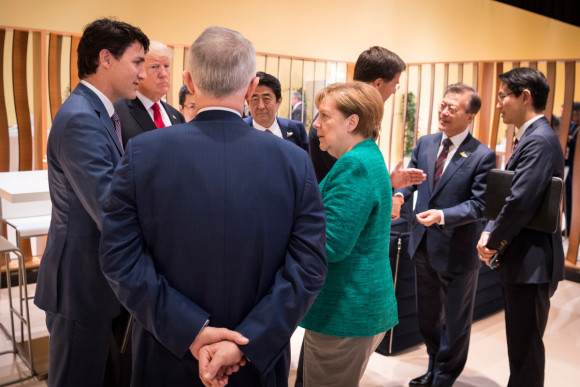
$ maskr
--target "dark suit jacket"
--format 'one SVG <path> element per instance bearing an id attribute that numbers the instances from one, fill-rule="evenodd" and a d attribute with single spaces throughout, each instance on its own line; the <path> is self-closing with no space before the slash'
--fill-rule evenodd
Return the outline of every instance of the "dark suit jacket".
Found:
<path id="1" fill-rule="evenodd" d="M 276 119 L 281 130 L 283 138 L 297 145 L 303 149 L 308 152 L 309 146 L 308 137 L 304 125 L 300 121 L 296 121 L 277 117 Z M 251 116 L 243 119 L 248 124 L 253 127 L 253 120 Z"/>
<path id="2" fill-rule="evenodd" d="M 132 138 L 144 132 L 156 129 L 155 123 L 138 97 L 132 100 L 122 99 L 117 100 L 114 104 L 116 112 L 119 116 L 121 124 L 123 145 L 125 147 L 128 141 Z M 173 125 L 186 122 L 183 115 L 177 110 L 163 101 L 159 101 L 167 112 L 171 122 Z"/>
<path id="3" fill-rule="evenodd" d="M 564 258 L 560 225 L 555 233 L 550 234 L 524 228 L 535 214 L 552 177 L 563 178 L 564 168 L 564 159 L 562 149 L 557 136 L 551 128 L 546 118 L 542 117 L 533 123 L 524 133 L 506 166 L 507 170 L 515 171 L 510 196 L 506 199 L 506 203 L 495 221 L 490 221 L 486 227 L 486 231 L 490 231 L 487 247 L 501 252 L 499 271 L 504 282 L 511 283 L 536 283 L 556 282 L 563 279 L 564 269 Z"/>
<path id="4" fill-rule="evenodd" d="M 303 122 L 302 114 L 302 110 L 303 104 L 301 103 L 298 107 L 292 110 L 291 115 L 291 119 L 296 121 Z"/>
<path id="5" fill-rule="evenodd" d="M 450 272 L 464 272 L 474 270 L 480 267 L 476 247 L 477 242 L 483 229 L 483 213 L 487 174 L 495 165 L 495 153 L 469 134 L 456 151 L 446 168 L 438 183 L 437 188 L 433 191 L 433 181 L 435 165 L 442 136 L 442 132 L 421 137 L 413 151 L 409 167 L 422 169 L 427 175 L 427 180 L 418 186 L 411 186 L 396 191 L 404 194 L 405 201 L 412 200 L 412 192 L 418 191 L 415 214 L 431 209 L 443 210 L 445 224 L 442 226 L 435 224 L 429 227 L 422 225 L 413 217 L 409 251 L 412 258 L 422 238 L 426 236 L 426 248 L 431 266 L 438 270 Z"/>
<path id="6" fill-rule="evenodd" d="M 290 337 L 322 287 L 326 272 L 325 245 L 325 213 L 313 170 L 308 155 L 298 148 L 269 134 L 251 128 L 232 112 L 206 110 L 189 123 L 143 134 L 130 141 L 112 183 L 111 200 L 105 209 L 101 256 L 101 265 L 117 296 L 137 320 L 134 331 L 134 368 L 133 381 L 135 385 L 202 385 L 197 376 L 197 364 L 187 350 L 208 318 L 210 326 L 234 329 L 249 338 L 250 343 L 240 348 L 251 362 L 230 378 L 230 386 L 284 385 L 288 382 Z"/>
<path id="7" fill-rule="evenodd" d="M 47 145 L 48 170 L 52 215 L 46 246 L 39 269 L 35 300 L 36 305 L 46 311 L 59 314 L 67 318 L 88 320 L 114 317 L 120 313 L 121 307 L 104 276 L 98 263 L 102 208 L 109 193 L 110 184 L 116 164 L 121 159 L 122 149 L 111 120 L 105 107 L 96 94 L 83 84 L 79 84 L 62 105 L 54 119 Z"/>

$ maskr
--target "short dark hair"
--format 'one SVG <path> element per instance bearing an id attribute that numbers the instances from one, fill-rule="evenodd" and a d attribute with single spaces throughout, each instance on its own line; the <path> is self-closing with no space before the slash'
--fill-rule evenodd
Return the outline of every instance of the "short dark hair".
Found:
<path id="1" fill-rule="evenodd" d="M 87 25 L 84 30 L 77 49 L 78 58 L 77 62 L 79 79 L 83 79 L 92 74 L 96 73 L 99 63 L 99 57 L 101 50 L 106 49 L 118 60 L 123 55 L 127 48 L 135 42 L 139 42 L 147 53 L 149 46 L 149 39 L 140 29 L 123 22 L 113 20 L 106 18 L 95 20 L 95 21 Z"/>
<path id="2" fill-rule="evenodd" d="M 258 86 L 265 86 L 271 89 L 274 94 L 277 102 L 281 97 L 281 84 L 277 78 L 267 73 L 263 72 L 257 72 L 256 75 L 259 79 L 259 83 Z"/>
<path id="3" fill-rule="evenodd" d="M 580 111 L 580 102 L 573 102 L 572 111 Z"/>
<path id="4" fill-rule="evenodd" d="M 531 94 L 533 107 L 536 112 L 545 110 L 550 89 L 549 85 L 543 73 L 535 69 L 524 67 L 519 68 L 515 68 L 505 73 L 499 74 L 499 79 L 513 92 L 516 97 L 519 97 L 524 90 L 528 90 Z"/>
<path id="5" fill-rule="evenodd" d="M 449 93 L 462 94 L 468 94 L 469 98 L 467 102 L 465 107 L 466 113 L 471 114 L 477 114 L 481 107 L 481 99 L 478 93 L 470 86 L 466 84 L 462 83 L 456 83 L 447 86 L 444 96 Z"/>
<path id="6" fill-rule="evenodd" d="M 373 46 L 361 53 L 358 58 L 355 66 L 353 78 L 355 81 L 359 81 L 367 83 L 372 82 L 379 78 L 383 79 L 386 83 L 392 81 L 397 74 L 405 71 L 406 66 L 403 60 L 396 54 L 383 47 Z"/>
<path id="7" fill-rule="evenodd" d="M 180 88 L 179 93 L 179 105 L 184 106 L 186 98 L 186 96 L 191 94 L 189 90 L 186 85 L 184 85 Z"/>

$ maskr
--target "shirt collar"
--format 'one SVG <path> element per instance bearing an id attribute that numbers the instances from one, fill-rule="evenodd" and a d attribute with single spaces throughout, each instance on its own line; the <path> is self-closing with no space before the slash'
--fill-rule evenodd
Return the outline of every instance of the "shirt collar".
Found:
<path id="1" fill-rule="evenodd" d="M 90 83 L 89 82 L 85 80 L 81 80 L 80 83 L 81 83 L 87 87 L 97 95 L 97 96 L 101 101 L 105 107 L 110 118 L 115 112 L 115 110 L 113 104 L 103 93 Z"/>
<path id="2" fill-rule="evenodd" d="M 137 92 L 137 96 L 143 105 L 146 109 L 151 109 L 153 104 L 157 102 L 155 101 L 154 101 L 145 96 L 141 93 L 138 90 Z"/>
<path id="3" fill-rule="evenodd" d="M 516 139 L 519 141 L 522 137 L 526 129 L 529 127 L 536 121 L 542 117 L 544 117 L 544 115 L 542 114 L 540 114 L 536 116 L 524 123 L 519 129 L 516 134 Z"/>
<path id="4" fill-rule="evenodd" d="M 219 110 L 226 111 L 234 113 L 240 117 L 241 117 L 241 113 L 238 111 L 234 109 L 223 107 L 215 106 L 213 107 L 208 107 L 200 109 L 197 113 L 198 114 L 203 113 L 201 112 L 208 111 Z"/>
<path id="5" fill-rule="evenodd" d="M 451 137 L 450 139 L 455 147 L 458 148 L 465 139 L 469 132 L 467 127 L 464 131 L 456 135 Z M 441 142 L 447 138 L 448 138 L 444 132 L 442 137 Z"/>
<path id="6" fill-rule="evenodd" d="M 267 129 L 274 133 L 275 133 L 276 130 L 281 132 L 276 118 L 275 118 L 271 126 L 267 128 L 262 126 L 259 124 L 254 120 L 253 121 L 253 126 L 254 128 L 259 130 L 264 131 Z"/>

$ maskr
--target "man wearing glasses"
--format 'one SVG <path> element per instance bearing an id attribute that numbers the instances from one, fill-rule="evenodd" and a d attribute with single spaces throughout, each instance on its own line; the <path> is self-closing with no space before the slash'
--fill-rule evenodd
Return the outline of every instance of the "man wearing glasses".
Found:
<path id="1" fill-rule="evenodd" d="M 114 105 L 121 121 L 123 146 L 125 147 L 130 139 L 141 133 L 152 130 L 159 129 L 176 124 L 186 122 L 182 114 L 160 99 L 169 92 L 171 80 L 170 71 L 172 52 L 168 47 L 157 41 L 151 41 L 150 49 L 145 58 L 145 68 L 147 77 L 139 83 L 137 97 L 131 100 L 123 99 L 117 100 Z"/>
<path id="2" fill-rule="evenodd" d="M 488 264 L 496 253 L 499 257 L 499 264 L 505 307 L 506 332 L 510 372 L 508 386 L 544 386 L 545 352 L 543 342 L 543 336 L 547 323 L 550 305 L 550 299 L 564 275 L 564 257 L 560 226 L 552 234 L 525 228 L 538 210 L 552 177 L 564 177 L 564 158 L 559 139 L 542 113 L 545 109 L 549 92 L 549 86 L 542 72 L 529 68 L 516 68 L 498 76 L 501 81 L 497 106 L 505 124 L 514 124 L 518 129 L 516 136 L 515 148 L 506 166 L 506 170 L 514 171 L 510 194 L 496 219 L 488 223 L 477 245 L 480 259 Z"/>

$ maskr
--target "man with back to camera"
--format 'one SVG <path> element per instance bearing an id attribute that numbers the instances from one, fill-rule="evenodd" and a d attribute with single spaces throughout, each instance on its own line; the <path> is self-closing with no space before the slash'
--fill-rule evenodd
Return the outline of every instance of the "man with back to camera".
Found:
<path id="1" fill-rule="evenodd" d="M 188 122 L 195 118 L 196 113 L 195 104 L 195 100 L 192 94 L 188 91 L 187 85 L 183 85 L 179 92 L 179 109 L 180 113 L 184 116 L 185 122 Z"/>
<path id="2" fill-rule="evenodd" d="M 439 109 L 439 133 L 421 136 L 413 150 L 409 167 L 418 168 L 426 171 L 428 178 L 425 183 L 404 188 L 395 192 L 407 200 L 411 199 L 414 191 L 418 192 L 409 245 L 409 254 L 415 262 L 417 312 L 420 332 L 425 342 L 429 359 L 428 369 L 425 374 L 410 381 L 409 386 L 452 386 L 464 368 L 467 359 L 476 290 L 481 263 L 478 258 L 476 244 L 483 227 L 484 196 L 486 187 L 487 174 L 495 165 L 495 153 L 469 133 L 469 127 L 481 107 L 481 99 L 475 90 L 467 85 L 459 83 L 448 86 Z"/>
<path id="3" fill-rule="evenodd" d="M 508 386 L 522 386 L 531 387 L 544 385 L 545 353 L 543 338 L 549 314 L 550 299 L 564 275 L 564 257 L 560 226 L 552 234 L 525 228 L 538 211 L 545 192 L 553 177 L 564 178 L 564 156 L 559 140 L 542 113 L 545 109 L 549 92 L 549 86 L 544 75 L 537 70 L 529 68 L 516 68 L 499 75 L 500 84 L 497 106 L 505 124 L 513 124 L 518 128 L 514 150 L 505 168 L 514 172 L 510 193 L 496 220 L 488 222 L 477 245 L 479 258 L 489 265 L 490 261 L 495 254 L 499 254 L 499 265 L 505 308 L 506 333 L 510 371 Z"/>
<path id="4" fill-rule="evenodd" d="M 118 341 L 114 331 L 124 328 L 125 321 L 119 321 L 122 308 L 102 273 L 98 259 L 102 222 L 102 208 L 108 195 L 114 170 L 123 153 L 119 120 L 112 103 L 119 98 L 135 98 L 138 83 L 145 77 L 144 56 L 150 42 L 141 30 L 128 24 L 108 19 L 99 19 L 86 26 L 78 46 L 78 72 L 81 82 L 64 102 L 56 115 L 48 138 L 47 153 L 49 183 L 52 206 L 52 214 L 46 247 L 39 269 L 34 303 L 46 312 L 46 322 L 50 337 L 50 356 L 48 386 L 89 386 L 114 385 L 115 381 L 105 381 L 105 375 L 116 380 L 119 366 L 119 354 Z"/>
<path id="5" fill-rule="evenodd" d="M 290 120 L 276 116 L 282 100 L 280 81 L 272 75 L 262 72 L 257 72 L 256 75 L 259 79 L 259 83 L 251 97 L 247 100 L 251 115 L 243 120 L 255 128 L 263 131 L 267 131 L 279 137 L 289 141 L 297 145 L 308 152 L 309 146 L 306 131 L 301 121 Z"/>
<path id="6" fill-rule="evenodd" d="M 132 138 L 146 131 L 159 129 L 176 124 L 186 122 L 182 114 L 174 108 L 160 99 L 169 92 L 171 82 L 170 73 L 172 50 L 160 42 L 156 41 L 151 41 L 149 50 L 146 54 L 144 63 L 146 76 L 139 84 L 136 99 L 120 99 L 113 103 L 121 121 L 123 146 Z"/>
<path id="7" fill-rule="evenodd" d="M 325 213 L 312 165 L 307 154 L 294 145 L 248 126 L 241 118 L 243 102 L 252 96 L 257 85 L 255 52 L 252 44 L 239 33 L 221 27 L 210 27 L 190 47 L 188 69 L 184 74 L 185 83 L 195 97 L 198 113 L 194 120 L 186 124 L 143 134 L 131 140 L 113 179 L 110 200 L 105 208 L 101 255 L 101 266 L 115 293 L 135 318 L 133 333 L 133 385 L 197 385 L 229 382 L 233 386 L 287 385 L 290 361 L 290 338 L 322 287 L 326 275 L 325 240 Z M 218 326 L 238 331 L 236 342 L 215 340 L 209 347 L 199 340 Z"/>

